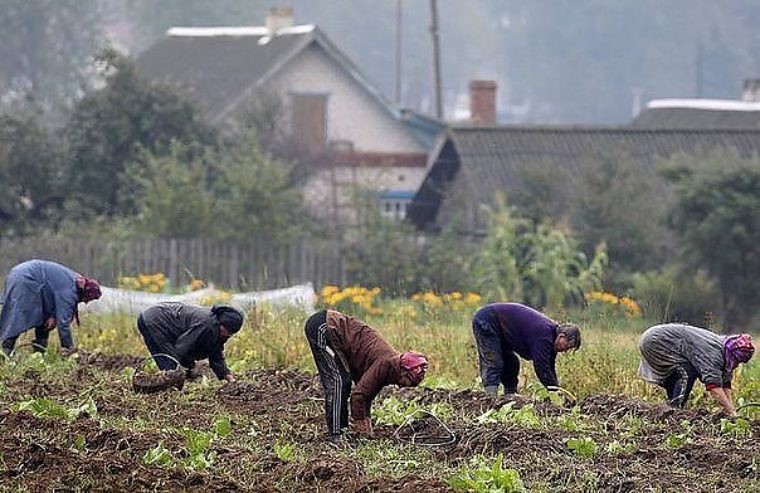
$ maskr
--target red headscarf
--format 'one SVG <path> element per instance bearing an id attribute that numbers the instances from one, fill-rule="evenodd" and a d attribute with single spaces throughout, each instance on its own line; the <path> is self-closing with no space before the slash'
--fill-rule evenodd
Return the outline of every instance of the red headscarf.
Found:
<path id="1" fill-rule="evenodd" d="M 102 293 L 101 292 L 100 286 L 97 280 L 80 275 L 77 275 L 76 280 L 76 285 L 79 302 L 87 303 L 100 298 Z M 80 323 L 78 315 L 78 309 L 75 308 L 73 316 L 79 326 Z"/>

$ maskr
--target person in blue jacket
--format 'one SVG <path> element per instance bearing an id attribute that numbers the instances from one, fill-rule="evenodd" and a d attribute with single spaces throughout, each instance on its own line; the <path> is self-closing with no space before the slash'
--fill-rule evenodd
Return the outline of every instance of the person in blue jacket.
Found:
<path id="1" fill-rule="evenodd" d="M 34 259 L 17 265 L 11 269 L 5 280 L 5 285 L 2 310 L 0 314 L 0 337 L 3 352 L 8 356 L 12 353 L 19 335 L 28 330 L 35 328 L 34 350 L 43 351 L 47 348 L 49 333 L 57 327 L 63 355 L 67 355 L 75 350 L 70 326 L 73 319 L 78 321 L 78 302 L 86 303 L 99 298 L 101 294 L 100 286 L 96 280 L 84 276 L 60 264 L 50 261 Z"/>
<path id="2" fill-rule="evenodd" d="M 496 394 L 501 383 L 504 387 L 506 395 L 517 393 L 520 364 L 519 357 L 533 361 L 535 372 L 541 383 L 549 390 L 554 390 L 559 386 L 554 363 L 557 353 L 579 348 L 581 344 L 581 333 L 577 326 L 570 324 L 559 324 L 543 314 L 527 306 L 517 303 L 494 303 L 481 307 L 476 313 L 472 323 L 474 336 L 478 347 L 480 370 L 483 385 L 487 393 Z"/>

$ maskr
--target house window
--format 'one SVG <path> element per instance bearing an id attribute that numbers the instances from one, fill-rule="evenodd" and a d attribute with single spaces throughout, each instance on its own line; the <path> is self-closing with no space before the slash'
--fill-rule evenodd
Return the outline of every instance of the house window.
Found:
<path id="1" fill-rule="evenodd" d="M 327 94 L 314 94 L 292 93 L 292 134 L 295 145 L 302 151 L 311 153 L 325 150 L 327 139 Z"/>

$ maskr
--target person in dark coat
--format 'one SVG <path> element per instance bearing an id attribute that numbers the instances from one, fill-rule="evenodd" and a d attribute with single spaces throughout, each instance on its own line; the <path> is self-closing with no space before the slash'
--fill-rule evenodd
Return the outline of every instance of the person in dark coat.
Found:
<path id="1" fill-rule="evenodd" d="M 472 323 L 473 331 L 478 350 L 481 379 L 486 392 L 496 394 L 501 383 L 504 387 L 505 394 L 517 394 L 520 361 L 518 357 L 533 361 L 535 372 L 540 382 L 549 390 L 556 390 L 558 386 L 555 363 L 557 353 L 579 348 L 581 344 L 580 328 L 571 324 L 559 324 L 543 314 L 527 306 L 517 303 L 493 303 L 481 307 L 476 313 Z"/>
<path id="2" fill-rule="evenodd" d="M 639 373 L 646 381 L 663 387 L 666 391 L 669 404 L 674 407 L 684 408 L 697 378 L 704 383 L 706 389 L 724 410 L 731 415 L 735 413 L 732 396 L 731 384 L 733 373 L 739 363 L 746 363 L 752 358 L 755 348 L 750 335 L 746 334 L 723 336 L 702 328 L 674 323 L 653 326 L 646 330 L 639 339 L 639 347 L 642 357 L 639 368 Z"/>
<path id="3" fill-rule="evenodd" d="M 390 384 L 402 386 L 418 386 L 425 376 L 428 366 L 426 357 L 416 352 L 399 353 L 377 331 L 360 320 L 334 310 L 321 310 L 306 320 L 305 331 L 325 393 L 325 410 L 329 442 L 340 443 L 342 430 L 348 427 L 349 394 L 350 408 L 355 430 L 360 434 L 369 435 L 372 431 L 370 408 L 373 400 L 383 387 Z M 352 379 L 356 384 L 352 391 Z"/>
<path id="4" fill-rule="evenodd" d="M 35 259 L 21 263 L 12 268 L 6 278 L 2 311 L 0 315 L 0 337 L 4 354 L 11 355 L 20 334 L 33 328 L 35 329 L 34 350 L 43 351 L 47 348 L 49 332 L 57 327 L 63 355 L 71 354 L 75 349 L 70 327 L 72 320 L 78 321 L 78 303 L 91 301 L 100 298 L 101 292 L 98 282 L 55 262 Z"/>
<path id="5" fill-rule="evenodd" d="M 224 354 L 224 345 L 229 338 L 241 329 L 244 318 L 243 313 L 235 308 L 225 305 L 214 305 L 211 309 L 178 302 L 163 302 L 144 310 L 138 317 L 137 326 L 151 355 L 155 356 L 156 365 L 162 370 L 171 370 L 176 368 L 176 364 L 168 358 L 156 355 L 167 354 L 176 359 L 189 373 L 194 367 L 196 361 L 208 358 L 209 365 L 219 380 L 235 381 L 235 377 L 226 365 Z"/>

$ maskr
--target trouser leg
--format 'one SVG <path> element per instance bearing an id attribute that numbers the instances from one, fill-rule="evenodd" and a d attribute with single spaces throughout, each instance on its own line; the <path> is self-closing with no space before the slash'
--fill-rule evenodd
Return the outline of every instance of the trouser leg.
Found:
<path id="1" fill-rule="evenodd" d="M 50 331 L 43 325 L 34 328 L 35 334 L 35 338 L 33 341 L 33 350 L 37 352 L 45 352 L 48 345 Z"/>
<path id="2" fill-rule="evenodd" d="M 326 311 L 321 311 L 311 316 L 306 323 L 305 333 L 310 346 L 325 394 L 325 412 L 327 428 L 330 435 L 339 435 L 342 429 L 348 427 L 348 400 L 351 388 L 351 382 L 350 375 L 327 341 Z"/>
<path id="3" fill-rule="evenodd" d="M 664 381 L 663 385 L 667 394 L 669 404 L 675 407 L 681 408 L 685 407 L 697 377 L 697 372 L 692 365 L 685 363 L 675 371 Z"/>
<path id="4" fill-rule="evenodd" d="M 10 356 L 14 349 L 18 336 L 14 337 L 11 337 L 7 338 L 2 341 L 2 349 L 4 353 L 8 356 Z"/>
<path id="5" fill-rule="evenodd" d="M 694 385 L 698 377 L 698 373 L 696 369 L 689 363 L 684 363 L 683 368 L 686 378 L 681 380 L 682 387 L 680 391 L 682 397 L 680 407 L 685 407 L 687 403 Z"/>
<path id="6" fill-rule="evenodd" d="M 504 369 L 504 361 L 501 340 L 497 330 L 488 318 L 476 315 L 472 324 L 474 336 L 478 350 L 480 372 L 483 385 L 487 392 L 495 394 L 498 387 L 501 382 Z"/>
<path id="7" fill-rule="evenodd" d="M 159 344 L 151 334 L 147 325 L 144 321 L 142 315 L 138 316 L 137 325 L 139 331 L 151 355 L 154 356 L 154 361 L 160 370 L 165 371 L 173 370 L 177 368 L 177 364 L 169 358 L 161 356 L 155 357 L 157 354 L 172 354 L 172 349 Z"/>
<path id="8" fill-rule="evenodd" d="M 519 373 L 520 369 L 520 360 L 516 353 L 507 347 L 502 347 L 503 363 L 503 371 L 501 380 L 506 394 L 513 394 L 517 393 Z"/>

